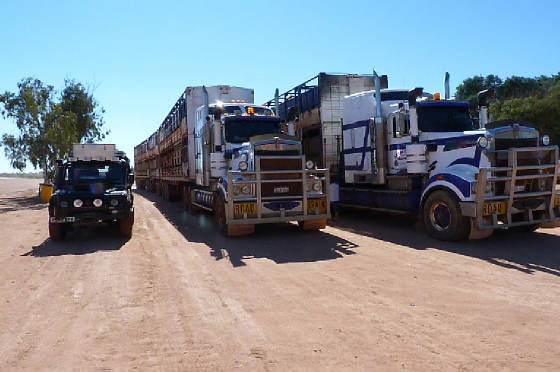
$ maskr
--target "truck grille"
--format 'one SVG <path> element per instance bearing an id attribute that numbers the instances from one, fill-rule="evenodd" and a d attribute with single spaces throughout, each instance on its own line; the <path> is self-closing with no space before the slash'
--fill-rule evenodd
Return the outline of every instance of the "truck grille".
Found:
<path id="1" fill-rule="evenodd" d="M 301 158 L 260 158 L 260 168 L 265 171 L 272 170 L 302 170 L 302 163 Z"/>
<path id="2" fill-rule="evenodd" d="M 506 150 L 512 147 L 534 147 L 538 145 L 538 141 L 537 138 L 521 138 L 517 139 L 511 138 L 495 138 L 495 150 Z"/>
<path id="3" fill-rule="evenodd" d="M 295 182 L 290 182 L 268 183 L 263 183 L 261 187 L 261 193 L 263 197 L 288 196 L 302 196 L 302 184 L 299 180 Z"/>

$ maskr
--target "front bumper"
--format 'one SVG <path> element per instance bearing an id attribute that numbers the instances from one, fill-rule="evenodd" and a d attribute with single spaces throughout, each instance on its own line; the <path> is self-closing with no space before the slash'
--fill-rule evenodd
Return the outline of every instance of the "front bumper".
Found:
<path id="1" fill-rule="evenodd" d="M 226 214 L 227 223 L 232 225 L 249 224 L 274 223 L 294 221 L 321 220 L 326 220 L 330 218 L 330 200 L 328 195 L 329 181 L 328 169 L 305 169 L 305 156 L 258 156 L 256 162 L 256 172 L 234 171 L 228 172 L 227 183 L 230 190 L 237 186 L 249 185 L 256 193 L 252 196 L 234 196 L 232 191 L 227 193 Z M 260 166 L 260 159 L 267 159 L 277 160 L 286 158 L 301 159 L 301 168 L 294 170 L 262 170 Z M 301 185 L 302 192 L 297 195 L 282 196 L 268 195 L 262 191 L 270 189 L 269 185 L 280 188 L 286 185 L 293 185 L 295 182 Z M 307 183 L 311 180 L 322 183 L 322 192 L 307 192 Z"/>
<path id="2" fill-rule="evenodd" d="M 118 209 L 89 210 L 85 210 L 77 211 L 73 209 L 65 212 L 67 213 L 61 212 L 57 213 L 49 218 L 49 223 L 63 223 L 82 224 L 97 223 L 107 221 L 117 220 L 125 218 L 129 216 L 129 214 L 133 212 L 133 208 L 129 209 Z"/>
<path id="3" fill-rule="evenodd" d="M 559 155 L 557 146 L 512 148 L 507 150 L 508 167 L 493 167 L 480 169 L 477 180 L 475 203 L 464 202 L 460 204 L 464 215 L 476 218 L 476 227 L 481 230 L 488 229 L 506 228 L 526 225 L 554 223 L 560 221 L 560 188 L 558 184 L 560 165 L 558 161 Z M 536 164 L 530 165 L 519 165 L 518 160 L 521 153 L 527 153 L 537 159 Z M 527 182 L 534 183 L 537 189 L 528 192 L 523 190 L 519 191 L 520 186 Z M 498 190 L 497 183 L 501 184 L 502 193 L 497 194 L 485 195 L 489 182 L 491 190 Z M 495 210 L 489 212 L 495 206 Z"/>

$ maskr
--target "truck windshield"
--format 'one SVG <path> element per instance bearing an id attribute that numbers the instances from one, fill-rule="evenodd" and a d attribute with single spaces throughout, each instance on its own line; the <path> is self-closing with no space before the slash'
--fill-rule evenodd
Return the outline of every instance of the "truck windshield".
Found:
<path id="1" fill-rule="evenodd" d="M 245 109 L 248 113 L 250 106 L 255 114 L 259 115 L 272 116 L 274 115 L 273 111 L 270 109 L 265 107 L 251 106 L 247 105 L 249 106 L 245 106 Z"/>
<path id="2" fill-rule="evenodd" d="M 65 167 L 63 176 L 65 184 L 73 184 L 96 183 L 102 182 L 108 185 L 121 185 L 125 183 L 125 169 L 120 163 L 93 163 L 89 164 L 85 163 L 80 164 L 71 164 Z"/>
<path id="3" fill-rule="evenodd" d="M 226 123 L 225 130 L 226 141 L 232 143 L 241 143 L 249 141 L 249 138 L 253 136 L 265 134 L 276 134 L 280 133 L 280 124 L 278 120 L 271 121 L 267 120 L 245 120 L 242 119 L 238 120 L 231 120 Z"/>
<path id="4" fill-rule="evenodd" d="M 424 132 L 458 132 L 474 130 L 474 124 L 467 106 L 429 106 L 427 107 L 418 107 L 418 119 L 419 129 Z"/>

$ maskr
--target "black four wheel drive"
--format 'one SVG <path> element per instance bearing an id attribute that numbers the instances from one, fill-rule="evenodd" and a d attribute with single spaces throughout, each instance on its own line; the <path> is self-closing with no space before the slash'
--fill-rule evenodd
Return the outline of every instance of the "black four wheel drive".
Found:
<path id="1" fill-rule="evenodd" d="M 49 202 L 49 235 L 52 240 L 62 240 L 69 229 L 76 225 L 104 223 L 117 227 L 122 235 L 127 238 L 131 238 L 134 219 L 133 194 L 130 189 L 135 179 L 131 173 L 128 157 L 123 155 L 103 160 L 79 160 L 71 157 L 67 162 L 58 161 L 54 190 Z"/>

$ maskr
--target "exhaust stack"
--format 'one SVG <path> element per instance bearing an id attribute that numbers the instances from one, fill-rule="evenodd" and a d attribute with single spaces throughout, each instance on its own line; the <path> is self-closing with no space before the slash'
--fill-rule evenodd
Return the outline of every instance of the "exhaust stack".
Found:
<path id="1" fill-rule="evenodd" d="M 280 89 L 276 88 L 274 97 L 275 107 L 275 114 L 278 118 L 279 116 L 279 90 Z"/>
<path id="2" fill-rule="evenodd" d="M 450 91 L 449 80 L 450 76 L 448 72 L 445 73 L 444 82 L 444 91 L 445 97 L 444 95 L 445 100 L 451 99 L 450 98 Z"/>
<path id="3" fill-rule="evenodd" d="M 203 138 L 202 155 L 204 160 L 203 163 L 203 182 L 204 186 L 208 186 L 210 183 L 210 148 L 212 128 L 210 126 L 209 119 L 209 100 L 208 91 L 204 85 L 202 88 L 203 97 L 204 113 L 203 117 L 204 123 Z"/>
<path id="4" fill-rule="evenodd" d="M 382 116 L 381 103 L 381 80 L 375 70 L 373 70 L 375 92 L 376 114 L 372 124 L 371 137 L 374 143 L 372 145 L 372 168 L 375 167 L 373 170 L 373 184 L 386 184 L 387 162 L 387 151 L 384 121 Z"/>

